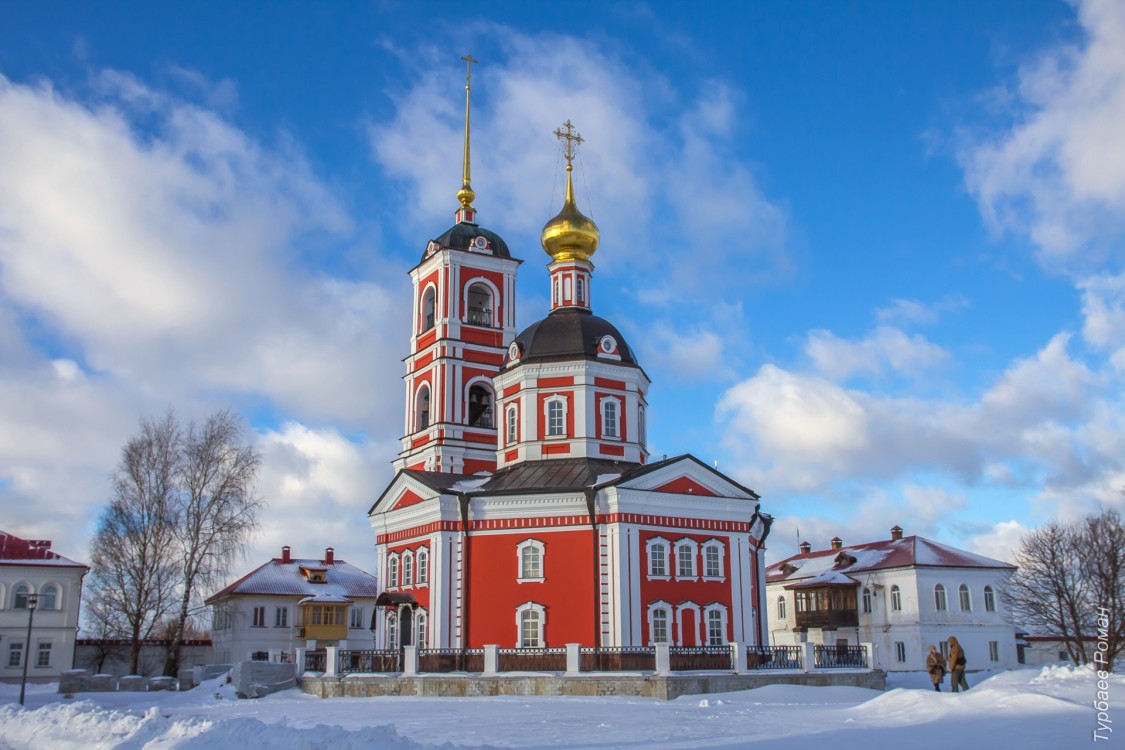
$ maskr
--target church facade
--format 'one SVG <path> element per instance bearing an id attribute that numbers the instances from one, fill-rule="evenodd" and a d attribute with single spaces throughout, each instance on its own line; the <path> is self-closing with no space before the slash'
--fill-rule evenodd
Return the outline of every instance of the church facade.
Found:
<path id="1" fill-rule="evenodd" d="M 406 368 L 405 430 L 395 476 L 368 512 L 376 536 L 377 574 L 384 589 L 374 623 L 378 647 L 476 648 L 487 644 L 526 648 L 557 647 L 571 642 L 589 646 L 724 645 L 731 641 L 766 646 L 764 544 L 771 519 L 759 510 L 759 495 L 690 455 L 650 462 L 646 445 L 648 377 L 619 329 L 592 311 L 593 256 L 600 241 L 597 225 L 576 208 L 571 177 L 576 145 L 582 141 L 569 122 L 555 134 L 566 144 L 567 184 L 562 211 L 545 226 L 540 239 L 549 259 L 550 309 L 544 318 L 517 332 L 514 291 L 519 264 L 501 237 L 477 224 L 470 181 L 467 84 L 464 176 L 454 226 L 428 244 L 411 274 L 414 310 Z"/>

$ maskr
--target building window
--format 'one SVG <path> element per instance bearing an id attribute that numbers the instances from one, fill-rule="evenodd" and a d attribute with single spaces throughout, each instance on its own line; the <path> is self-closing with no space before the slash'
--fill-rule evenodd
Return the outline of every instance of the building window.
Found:
<path id="1" fill-rule="evenodd" d="M 787 617 L 787 606 L 785 597 L 782 595 L 777 598 L 777 616 L 779 620 L 785 620 Z"/>
<path id="2" fill-rule="evenodd" d="M 417 560 L 417 582 L 419 586 L 428 585 L 428 570 L 429 566 L 428 559 L 428 548 L 422 547 L 417 550 L 416 556 Z"/>
<path id="3" fill-rule="evenodd" d="M 995 662 L 999 662 L 999 645 L 997 641 L 989 641 L 989 657 L 990 661 Z"/>
<path id="4" fill-rule="evenodd" d="M 517 545 L 519 572 L 518 579 L 522 581 L 540 581 L 544 580 L 543 570 L 544 544 L 537 540 L 526 540 Z"/>
<path id="5" fill-rule="evenodd" d="M 386 648 L 397 648 L 399 643 L 398 638 L 398 617 L 397 612 L 392 611 L 387 613 L 386 618 Z"/>
<path id="6" fill-rule="evenodd" d="M 489 327 L 493 327 L 493 306 L 491 290 L 485 284 L 475 283 L 469 287 L 467 297 L 467 313 L 466 322 L 473 325 Z"/>
<path id="7" fill-rule="evenodd" d="M 265 618 L 266 606 L 257 606 L 253 608 L 253 618 L 252 627 L 265 627 Z"/>
<path id="8" fill-rule="evenodd" d="M 948 641 L 941 641 L 939 644 L 939 650 L 944 660 L 948 661 L 949 657 L 949 648 Z"/>
<path id="9" fill-rule="evenodd" d="M 19 584 L 13 588 L 14 596 L 13 607 L 16 609 L 28 609 L 28 598 L 31 593 L 31 588 L 26 584 Z"/>
<path id="10" fill-rule="evenodd" d="M 607 399 L 601 400 L 602 416 L 602 436 L 606 438 L 613 438 L 615 439 L 619 437 L 618 424 L 618 410 L 619 402 L 615 399 Z"/>
<path id="11" fill-rule="evenodd" d="M 426 290 L 423 296 L 420 331 L 424 332 L 433 328 L 436 321 L 435 309 L 436 295 L 435 290 L 431 287 Z"/>
<path id="12" fill-rule="evenodd" d="M 556 279 L 553 285 L 553 305 L 558 307 L 560 300 L 560 293 L 561 283 L 556 277 Z"/>
<path id="13" fill-rule="evenodd" d="M 22 657 L 24 644 L 21 642 L 12 642 L 9 644 L 8 667 L 18 667 L 22 665 Z"/>
<path id="14" fill-rule="evenodd" d="M 902 608 L 901 592 L 898 585 L 893 585 L 891 589 L 891 608 L 893 612 L 900 612 Z"/>
<path id="15" fill-rule="evenodd" d="M 669 643 L 670 639 L 669 627 L 670 615 L 669 609 L 665 606 L 651 606 L 649 612 L 651 641 L 653 644 L 660 643 Z"/>
<path id="16" fill-rule="evenodd" d="M 431 408 L 430 390 L 428 384 L 423 384 L 418 391 L 417 400 L 416 423 L 416 430 L 422 430 L 428 428 L 430 424 L 431 414 Z"/>
<path id="17" fill-rule="evenodd" d="M 959 603 L 961 611 L 971 611 L 971 597 L 969 588 L 964 584 L 959 585 Z"/>
<path id="18" fill-rule="evenodd" d="M 349 608 L 349 629 L 363 629 L 364 625 L 364 607 L 356 605 Z"/>
<path id="19" fill-rule="evenodd" d="M 676 579 L 690 579 L 694 580 L 696 577 L 696 544 L 689 540 L 684 540 L 677 543 L 676 548 Z"/>
<path id="20" fill-rule="evenodd" d="M 506 430 L 507 436 L 506 443 L 510 445 L 518 442 L 518 411 L 516 405 L 510 405 L 506 411 Z"/>
<path id="21" fill-rule="evenodd" d="M 947 607 L 946 593 L 943 585 L 939 583 L 934 587 L 934 600 L 936 611 L 945 611 Z"/>
<path id="22" fill-rule="evenodd" d="M 895 646 L 896 660 L 900 663 L 905 663 L 906 659 L 906 650 L 905 643 L 901 641 L 896 641 Z"/>
<path id="23" fill-rule="evenodd" d="M 491 390 L 482 384 L 474 384 L 469 388 L 468 403 L 468 426 L 491 429 L 493 425 L 493 410 L 492 406 L 493 398 Z"/>
<path id="24" fill-rule="evenodd" d="M 986 585 L 983 590 L 984 596 L 984 604 L 986 612 L 995 612 L 996 608 L 995 595 L 992 587 Z"/>
<path id="25" fill-rule="evenodd" d="M 564 398 L 557 396 L 547 400 L 546 407 L 547 437 L 565 436 L 566 432 L 566 419 L 567 405 Z"/>
<path id="26" fill-rule="evenodd" d="M 668 578 L 668 545 L 666 541 L 661 539 L 653 539 L 646 542 L 648 563 L 648 576 L 651 578 Z"/>
<path id="27" fill-rule="evenodd" d="M 517 608 L 518 641 L 516 645 L 520 648 L 542 648 L 545 642 L 543 632 L 545 621 L 545 611 L 542 605 L 529 602 Z"/>
<path id="28" fill-rule="evenodd" d="M 577 302 L 581 304 L 585 302 L 585 286 L 583 277 L 579 276 L 576 281 L 577 297 Z"/>
<path id="29" fill-rule="evenodd" d="M 871 589 L 865 587 L 862 594 L 862 609 L 863 613 L 872 613 L 872 607 L 873 597 Z"/>
<path id="30" fill-rule="evenodd" d="M 389 556 L 387 562 L 387 587 L 398 587 L 399 583 L 399 555 L 396 553 Z"/>
<path id="31" fill-rule="evenodd" d="M 50 662 L 52 645 L 51 641 L 40 641 L 38 644 L 36 666 L 42 668 L 50 666 Z"/>
<path id="32" fill-rule="evenodd" d="M 416 645 L 423 648 L 427 646 L 428 636 L 428 617 L 425 611 L 419 610 L 415 616 Z"/>
<path id="33" fill-rule="evenodd" d="M 402 554 L 402 582 L 403 586 L 412 586 L 414 579 L 414 567 L 413 552 L 407 551 Z"/>
<path id="34" fill-rule="evenodd" d="M 704 566 L 704 579 L 722 579 L 724 575 L 724 570 L 723 561 L 725 549 L 721 542 L 713 540 L 708 542 L 703 545 Z"/>
<path id="35" fill-rule="evenodd" d="M 275 610 L 275 627 L 280 628 L 284 628 L 288 626 L 288 607 L 277 607 Z"/>
<path id="36" fill-rule="evenodd" d="M 712 646 L 720 646 L 727 642 L 724 611 L 718 608 L 708 609 L 706 614 L 707 628 L 707 645 Z"/>
<path id="37" fill-rule="evenodd" d="M 44 610 L 55 610 L 60 608 L 59 597 L 60 588 L 55 584 L 48 584 L 42 588 L 38 603 L 38 608 Z"/>

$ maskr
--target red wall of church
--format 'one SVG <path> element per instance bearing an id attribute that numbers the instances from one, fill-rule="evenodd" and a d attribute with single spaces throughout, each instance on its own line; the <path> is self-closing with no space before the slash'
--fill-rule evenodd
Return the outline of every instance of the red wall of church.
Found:
<path id="1" fill-rule="evenodd" d="M 571 641 L 594 646 L 598 620 L 594 612 L 593 533 L 587 529 L 553 530 L 535 527 L 512 534 L 469 535 L 469 602 L 467 643 L 469 647 L 480 647 L 489 643 L 509 648 L 517 645 L 516 608 L 530 601 L 545 606 L 545 646 L 560 647 Z M 519 567 L 517 545 L 530 538 L 544 543 L 543 570 L 545 581 L 518 583 Z"/>
<path id="2" fill-rule="evenodd" d="M 417 565 L 417 553 L 419 549 L 426 548 L 430 559 L 428 583 L 424 585 L 415 584 L 408 586 L 387 587 L 388 591 L 407 592 L 413 595 L 421 607 L 429 611 L 430 607 L 430 584 L 434 579 L 434 572 L 432 564 L 432 552 L 429 552 L 429 543 L 415 541 L 406 543 L 387 546 L 387 555 L 398 553 L 399 557 L 399 581 L 401 585 L 403 571 L 401 562 L 402 554 L 409 550 L 415 554 L 415 564 L 413 577 L 416 582 L 418 574 Z M 379 580 L 386 581 L 386 569 L 379 572 Z"/>
<path id="3" fill-rule="evenodd" d="M 674 607 L 683 602 L 692 602 L 702 607 L 714 603 L 722 604 L 727 610 L 727 637 L 731 638 L 732 634 L 731 547 L 728 537 L 709 534 L 687 534 L 678 529 L 642 530 L 639 535 L 641 559 L 640 566 L 640 582 L 642 623 L 642 642 L 647 644 L 651 638 L 646 607 L 653 602 L 664 601 Z M 657 536 L 668 541 L 670 549 L 667 561 L 670 580 L 649 580 L 648 575 L 648 554 L 647 541 Z M 712 540 L 721 541 L 724 547 L 723 565 L 724 581 L 705 581 L 702 576 L 704 563 L 702 551 L 702 544 Z M 677 562 L 675 548 L 676 542 L 686 538 L 693 540 L 698 545 L 695 556 L 697 577 L 693 580 L 675 580 Z M 671 623 L 671 638 L 678 641 L 681 637 L 673 615 Z M 694 642 L 695 630 L 689 630 L 690 637 L 683 640 L 684 645 L 699 645 Z M 689 620 L 686 613 L 684 623 L 687 631 Z"/>

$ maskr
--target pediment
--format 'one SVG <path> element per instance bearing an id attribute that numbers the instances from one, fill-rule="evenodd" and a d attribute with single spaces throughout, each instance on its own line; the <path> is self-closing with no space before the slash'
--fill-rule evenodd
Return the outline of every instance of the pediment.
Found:
<path id="1" fill-rule="evenodd" d="M 739 498 L 754 501 L 758 500 L 757 494 L 713 468 L 704 464 L 693 456 L 688 455 L 655 464 L 617 483 L 618 487 L 632 489 L 675 494 L 714 497 Z"/>

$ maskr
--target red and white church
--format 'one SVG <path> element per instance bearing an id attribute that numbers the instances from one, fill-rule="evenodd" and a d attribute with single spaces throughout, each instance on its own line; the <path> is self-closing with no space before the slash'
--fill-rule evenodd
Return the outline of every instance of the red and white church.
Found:
<path id="1" fill-rule="evenodd" d="M 406 371 L 405 431 L 394 477 L 368 513 L 376 536 L 377 574 L 383 586 L 375 630 L 378 648 L 412 644 L 430 648 L 587 646 L 724 645 L 732 641 L 767 646 L 764 546 L 771 519 L 759 510 L 759 495 L 689 454 L 649 463 L 646 445 L 646 396 L 651 383 L 618 328 L 591 312 L 593 257 L 599 242 L 598 228 L 576 207 L 572 186 L 573 151 L 581 139 L 568 123 L 556 133 L 565 144 L 567 179 L 563 210 L 543 228 L 541 241 L 550 261 L 551 308 L 546 317 L 517 333 L 515 307 L 516 260 L 501 237 L 477 224 L 469 173 L 468 89 L 466 85 L 465 164 L 455 225 L 428 244 L 412 271 L 414 311 Z"/>

